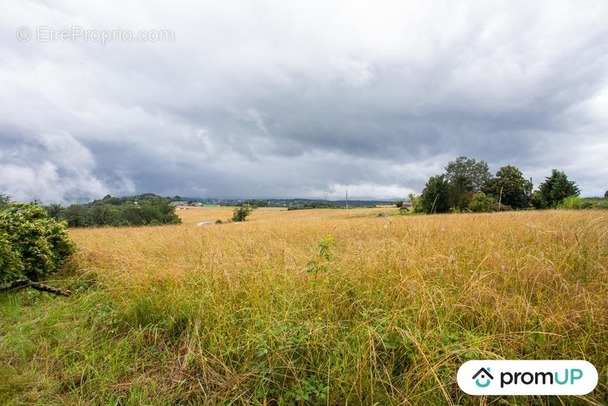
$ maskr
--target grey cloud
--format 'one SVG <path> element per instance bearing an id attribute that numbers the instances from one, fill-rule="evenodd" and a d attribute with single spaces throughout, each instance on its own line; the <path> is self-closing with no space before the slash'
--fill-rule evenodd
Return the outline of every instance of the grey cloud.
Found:
<path id="1" fill-rule="evenodd" d="M 507 163 L 518 166 L 538 184 L 554 167 L 566 170 L 587 195 L 603 194 L 608 173 L 602 161 L 608 124 L 608 29 L 604 20 L 608 6 L 599 0 L 568 3 L 514 1 L 500 5 L 477 2 L 358 2 L 183 2 L 168 9 L 162 2 L 113 3 L 101 9 L 74 2 L 34 3 L 27 7 L 16 1 L 6 1 L 8 13 L 1 16 L 0 113 L 0 191 L 17 197 L 67 201 L 106 193 L 151 192 L 182 195 L 268 197 L 320 197 L 327 193 L 341 197 L 344 188 L 397 197 L 422 190 L 426 178 L 442 171 L 447 162 L 462 154 L 487 161 L 494 172 Z M 22 25 L 63 28 L 77 25 L 89 29 L 174 29 L 176 42 L 154 43 L 18 42 L 14 31 Z"/>
<path id="2" fill-rule="evenodd" d="M 0 190 L 6 190 L 14 199 L 25 200 L 39 200 L 51 203 L 89 200 L 105 193 L 109 190 L 108 183 L 113 183 L 114 188 L 123 192 L 130 192 L 132 188 L 129 181 L 124 179 L 108 179 L 107 183 L 100 175 L 95 173 L 95 162 L 92 153 L 68 133 L 64 132 L 23 133 L 18 138 L 13 136 L 3 137 L 0 141 L 2 152 L 0 163 Z"/>

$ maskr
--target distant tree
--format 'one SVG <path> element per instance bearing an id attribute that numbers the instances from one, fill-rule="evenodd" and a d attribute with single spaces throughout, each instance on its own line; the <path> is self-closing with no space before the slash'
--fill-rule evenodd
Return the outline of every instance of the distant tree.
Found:
<path id="1" fill-rule="evenodd" d="M 171 204 L 171 199 L 157 196 L 153 194 L 143 194 L 138 196 L 122 197 L 114 197 L 107 195 L 103 199 L 84 204 L 75 204 L 61 210 L 59 218 L 66 220 L 70 227 L 109 226 L 140 226 L 170 224 L 177 224 L 182 222 L 175 212 L 175 208 Z M 53 210 L 52 206 L 48 206 L 46 211 Z"/>
<path id="2" fill-rule="evenodd" d="M 545 179 L 545 180 L 539 187 L 538 202 L 539 208 L 553 208 L 562 202 L 564 198 L 571 196 L 577 196 L 580 194 L 580 190 L 575 182 L 568 180 L 567 175 L 562 171 L 553 168 L 551 175 Z"/>
<path id="3" fill-rule="evenodd" d="M 125 223 L 134 226 L 139 226 L 147 224 L 145 220 L 140 206 L 132 203 L 133 204 L 126 204 L 121 207 L 121 217 Z"/>
<path id="4" fill-rule="evenodd" d="M 411 211 L 414 213 L 420 213 L 424 212 L 424 210 L 422 204 L 422 200 L 421 196 L 417 196 L 412 193 L 408 194 L 408 198 L 410 202 Z"/>
<path id="5" fill-rule="evenodd" d="M 62 220 L 65 220 L 68 224 L 69 227 L 85 227 L 90 226 L 88 211 L 83 205 L 76 204 L 72 204 L 65 209 L 62 214 Z"/>
<path id="6" fill-rule="evenodd" d="M 101 201 L 101 203 L 106 204 L 113 205 L 117 206 L 125 203 L 125 199 L 124 198 L 116 197 L 112 197 L 112 196 L 108 194 Z M 95 202 L 93 203 L 97 203 L 99 202 Z"/>
<path id="7" fill-rule="evenodd" d="M 245 221 L 248 216 L 250 215 L 251 211 L 253 211 L 253 207 L 251 205 L 247 204 L 243 204 L 242 206 L 235 208 L 233 214 L 232 221 L 239 222 Z"/>
<path id="8" fill-rule="evenodd" d="M 100 203 L 96 203 L 88 208 L 88 217 L 90 221 L 92 226 L 116 226 L 120 225 L 121 221 L 121 211 L 119 207 L 110 204 Z"/>
<path id="9" fill-rule="evenodd" d="M 608 190 L 607 190 L 604 195 L 604 198 L 608 198 Z"/>
<path id="10" fill-rule="evenodd" d="M 395 206 L 398 208 L 402 208 L 404 203 L 404 201 L 402 200 L 398 200 L 395 202 Z"/>
<path id="11" fill-rule="evenodd" d="M 448 212 L 450 207 L 449 196 L 449 184 L 444 175 L 438 175 L 430 178 L 426 184 L 422 194 L 421 201 L 423 209 L 426 213 L 443 213 Z"/>
<path id="12" fill-rule="evenodd" d="M 487 182 L 483 189 L 484 193 L 494 197 L 500 204 L 504 204 L 510 206 L 515 209 L 520 208 L 524 208 L 529 207 L 533 184 L 524 178 L 522 172 L 514 166 L 509 165 L 501 168 L 496 174 L 496 176 Z"/>
<path id="13" fill-rule="evenodd" d="M 541 202 L 540 191 L 538 190 L 534 190 L 530 198 L 530 204 L 534 207 L 540 210 L 541 206 L 540 200 Z"/>
<path id="14" fill-rule="evenodd" d="M 472 193 L 481 191 L 483 187 L 491 178 L 491 174 L 487 163 L 483 161 L 478 162 L 474 159 L 467 158 L 466 156 L 460 156 L 455 161 L 449 162 L 445 169 L 446 171 L 446 179 L 449 184 L 450 202 L 451 207 L 464 210 Z"/>
<path id="15" fill-rule="evenodd" d="M 56 220 L 59 220 L 64 209 L 63 208 L 60 204 L 52 204 L 43 208 L 46 210 L 50 217 Z"/>
<path id="16" fill-rule="evenodd" d="M 11 200 L 10 196 L 6 195 L 0 193 L 0 209 L 1 209 L 8 206 L 11 202 Z"/>
<path id="17" fill-rule="evenodd" d="M 244 202 L 244 204 L 249 204 L 253 209 L 261 207 L 268 207 L 268 202 L 264 200 L 258 199 L 249 199 Z"/>

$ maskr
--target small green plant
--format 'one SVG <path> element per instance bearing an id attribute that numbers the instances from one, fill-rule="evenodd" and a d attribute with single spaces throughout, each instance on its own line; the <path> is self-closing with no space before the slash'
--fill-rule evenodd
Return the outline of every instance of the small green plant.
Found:
<path id="1" fill-rule="evenodd" d="M 239 222 L 245 221 L 246 219 L 254 209 L 251 205 L 247 204 L 243 204 L 242 206 L 235 208 L 233 214 L 232 221 Z"/>
<path id="2" fill-rule="evenodd" d="M 564 198 L 562 202 L 558 207 L 562 208 L 579 210 L 586 209 L 597 209 L 608 208 L 608 205 L 602 204 L 603 202 L 596 200 L 587 198 L 583 199 L 578 196 L 569 196 L 571 197 Z"/>
<path id="3" fill-rule="evenodd" d="M 24 266 L 19 254 L 11 242 L 7 233 L 0 231 L 0 286 L 11 283 L 12 282 L 23 277 Z"/>
<path id="4" fill-rule="evenodd" d="M 328 386 L 315 375 L 312 375 L 294 384 L 290 390 L 285 393 L 285 400 L 292 401 L 308 404 L 325 404 L 327 398 Z"/>
<path id="5" fill-rule="evenodd" d="M 580 197 L 576 196 L 568 196 L 567 198 L 566 196 L 558 206 L 560 208 L 568 209 L 573 210 L 579 210 L 583 208 L 583 203 Z"/>
<path id="6" fill-rule="evenodd" d="M 333 260 L 332 248 L 335 247 L 335 242 L 333 236 L 328 234 L 319 241 L 317 245 L 317 253 L 316 258 L 310 260 L 307 264 L 307 273 L 314 273 L 316 278 L 320 272 L 324 273 L 328 271 L 331 264 Z"/>

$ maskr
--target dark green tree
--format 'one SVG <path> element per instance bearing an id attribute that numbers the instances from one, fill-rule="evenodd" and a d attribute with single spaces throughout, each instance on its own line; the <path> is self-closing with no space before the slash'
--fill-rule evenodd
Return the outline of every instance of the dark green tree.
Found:
<path id="1" fill-rule="evenodd" d="M 567 175 L 563 172 L 553 168 L 551 175 L 539 186 L 537 205 L 541 208 L 554 208 L 565 198 L 571 196 L 577 196 L 580 194 L 580 190 L 575 182 L 568 180 Z"/>
<path id="2" fill-rule="evenodd" d="M 421 202 L 423 209 L 426 213 L 443 213 L 448 212 L 450 207 L 449 197 L 449 184 L 444 175 L 438 175 L 430 178 L 426 184 L 422 193 Z"/>
<path id="3" fill-rule="evenodd" d="M 478 161 L 460 155 L 455 161 L 449 162 L 445 169 L 446 171 L 446 178 L 450 187 L 450 203 L 451 207 L 463 210 L 467 207 L 469 199 L 472 193 L 481 191 L 484 185 L 491 179 L 491 175 L 488 165 L 485 161 Z"/>
<path id="4" fill-rule="evenodd" d="M 72 204 L 63 211 L 61 215 L 63 220 L 67 221 L 69 227 L 85 227 L 90 226 L 89 216 L 87 208 L 82 205 L 76 204 Z"/>
<path id="5" fill-rule="evenodd" d="M 507 205 L 513 208 L 525 208 L 529 206 L 533 187 L 532 183 L 524 178 L 522 172 L 516 167 L 509 165 L 501 168 L 497 173 L 495 177 L 488 181 L 483 189 L 484 193 L 494 197 L 500 204 Z"/>
<path id="6" fill-rule="evenodd" d="M 51 218 L 53 218 L 57 220 L 59 220 L 62 213 L 64 209 L 63 208 L 60 204 L 52 204 L 44 207 L 47 212 Z"/>

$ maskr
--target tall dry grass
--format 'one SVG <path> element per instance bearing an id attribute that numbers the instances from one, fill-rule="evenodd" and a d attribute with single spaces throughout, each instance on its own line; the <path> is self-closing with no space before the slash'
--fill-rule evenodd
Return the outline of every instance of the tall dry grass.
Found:
<path id="1" fill-rule="evenodd" d="M 456 370 L 469 359 L 587 359 L 600 371 L 600 385 L 590 396 L 558 399 L 557 403 L 608 403 L 606 380 L 608 355 L 608 219 L 607 213 L 558 211 L 455 215 L 375 217 L 382 209 L 284 211 L 259 209 L 254 211 L 247 222 L 195 227 L 196 222 L 230 218 L 231 209 L 222 208 L 179 210 L 185 224 L 177 226 L 121 229 L 104 228 L 70 231 L 80 250 L 75 261 L 77 269 L 69 278 L 91 281 L 91 288 L 70 300 L 87 300 L 88 325 L 97 337 L 78 351 L 113 360 L 110 366 L 96 359 L 75 364 L 92 368 L 83 381 L 72 385 L 61 400 L 212 404 L 231 401 L 247 404 L 500 404 L 506 399 L 468 397 L 456 386 Z M 333 238 L 332 259 L 320 257 L 320 244 L 327 235 Z M 510 398 L 522 404 L 553 404 L 557 400 L 549 398 Z M 308 272 L 313 262 L 321 271 Z M 102 343 L 115 343 L 114 351 Z M 52 378 L 54 371 L 42 370 Z"/>

